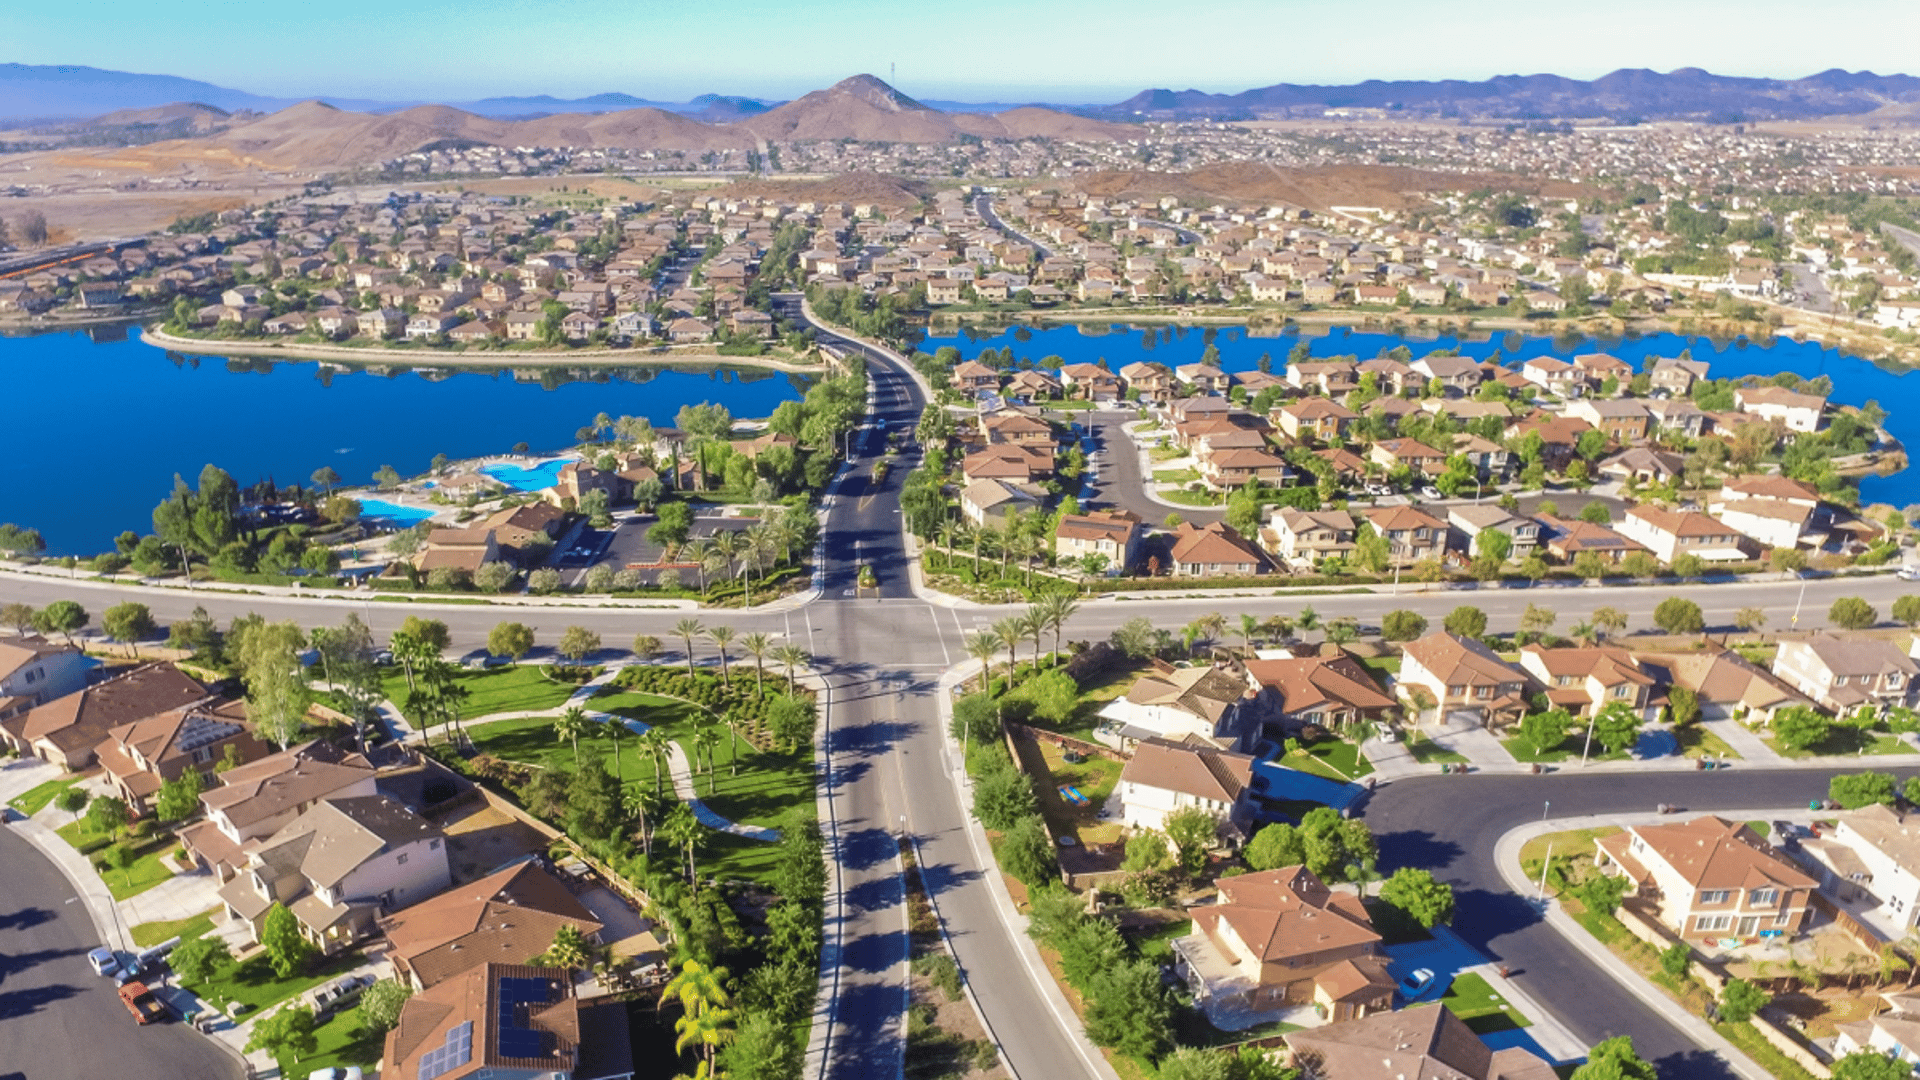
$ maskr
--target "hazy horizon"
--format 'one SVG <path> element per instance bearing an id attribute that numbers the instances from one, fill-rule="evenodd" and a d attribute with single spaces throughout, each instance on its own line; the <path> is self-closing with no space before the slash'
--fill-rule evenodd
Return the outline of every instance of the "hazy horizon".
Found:
<path id="1" fill-rule="evenodd" d="M 1353 9 L 1296 0 L 1232 0 L 1178 13 L 1142 0 L 1113 0 L 1090 20 L 1083 5 L 985 0 L 934 21 L 918 10 L 876 12 L 851 0 L 821 0 L 803 7 L 750 0 L 724 14 L 646 0 L 618 8 L 576 0 L 427 2 L 401 10 L 369 0 L 345 0 L 295 25 L 261 21 L 259 4 L 208 0 L 188 19 L 162 5 L 113 1 L 89 6 L 23 10 L 9 14 L 10 60 L 181 76 L 267 97 L 442 101 L 541 95 L 570 99 L 615 91 L 653 100 L 683 101 L 705 92 L 786 100 L 860 72 L 875 74 L 913 97 L 976 102 L 1112 103 L 1148 88 L 1232 92 L 1284 82 L 1342 84 L 1371 80 L 1462 79 L 1542 72 L 1587 80 L 1622 68 L 1701 68 L 1720 75 L 1799 78 L 1835 67 L 1892 74 L 1912 65 L 1911 42 L 1920 38 L 1920 5 L 1908 0 L 1859 0 L 1816 8 L 1795 0 L 1622 0 L 1605 11 L 1521 8 L 1480 0 L 1442 8 L 1412 0 L 1377 0 L 1357 22 Z M 1161 49 L 1175 20 L 1182 48 Z"/>

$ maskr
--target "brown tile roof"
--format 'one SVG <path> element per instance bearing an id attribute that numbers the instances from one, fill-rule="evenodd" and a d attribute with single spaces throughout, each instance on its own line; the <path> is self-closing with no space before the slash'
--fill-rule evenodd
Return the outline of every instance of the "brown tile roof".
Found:
<path id="1" fill-rule="evenodd" d="M 1292 966 L 1287 961 L 1335 950 L 1373 944 L 1381 940 L 1357 895 L 1333 891 L 1303 865 L 1215 880 L 1220 895 L 1217 903 L 1192 910 L 1196 928 L 1217 939 L 1219 926 L 1224 922 L 1263 965 Z"/>
<path id="2" fill-rule="evenodd" d="M 1738 533 L 1733 528 L 1705 514 L 1689 511 L 1671 511 L 1648 505 L 1642 504 L 1631 507 L 1627 510 L 1628 516 L 1639 518 L 1656 530 L 1678 537 L 1685 536 L 1723 537 L 1730 539 Z"/>
<path id="3" fill-rule="evenodd" d="M 486 962 L 519 963 L 546 950 L 561 925 L 574 925 L 590 937 L 603 927 L 561 882 L 529 860 L 400 911 L 380 922 L 397 961 L 403 963 L 423 986 L 431 986 Z"/>
<path id="4" fill-rule="evenodd" d="M 1403 652 L 1448 685 L 1473 686 L 1525 682 L 1527 678 L 1522 671 L 1502 660 L 1482 643 L 1444 631 L 1437 631 L 1405 645 Z"/>
<path id="5" fill-rule="evenodd" d="M 1538 1080 L 1551 1080 L 1555 1074 L 1550 1064 L 1521 1048 L 1494 1053 L 1467 1025 L 1442 1005 L 1433 1003 L 1289 1033 L 1284 1038 L 1298 1061 L 1311 1061 L 1313 1074 L 1321 1080 Z"/>
<path id="6" fill-rule="evenodd" d="M 1629 827 L 1631 831 L 1696 889 L 1745 889 L 1764 886 L 1809 889 L 1817 884 L 1792 862 L 1775 853 L 1749 826 L 1707 814 L 1689 821 L 1668 824 Z"/>
<path id="7" fill-rule="evenodd" d="M 1131 534 L 1139 528 L 1139 520 L 1131 515 L 1103 511 L 1089 514 L 1075 515 L 1061 515 L 1055 535 L 1071 539 L 1096 540 L 1110 540 L 1123 546 Z"/>
<path id="8" fill-rule="evenodd" d="M 219 774 L 222 785 L 200 795 L 202 803 L 211 810 L 221 810 L 237 827 L 268 818 L 327 796 L 374 776 L 374 768 L 361 754 L 344 752 L 325 742 L 311 742 Z"/>
<path id="9" fill-rule="evenodd" d="M 497 1068 L 571 1073 L 579 1051 L 579 1007 L 564 969 L 490 963 L 414 995 L 403 1005 L 398 1025 L 386 1035 L 385 1074 L 409 1079 L 420 1075 L 421 1058 L 459 1046 L 462 1027 L 466 1024 L 468 1052 L 448 1055 L 452 1066 L 439 1074 L 440 1080 L 458 1080 Z M 536 1057 L 510 1057 L 502 1052 L 502 1019 L 514 1031 L 535 1033 L 528 1042 L 541 1053 Z M 519 980 L 517 989 L 544 982 L 544 1000 L 524 1002 L 511 992 L 503 996 L 502 979 Z"/>
<path id="10" fill-rule="evenodd" d="M 1773 475 L 1752 475 L 1728 479 L 1723 486 L 1727 491 L 1753 498 L 1819 502 L 1821 497 L 1818 492 L 1802 483 L 1783 476 Z"/>
<path id="11" fill-rule="evenodd" d="M 1176 564 L 1251 564 L 1257 567 L 1262 563 L 1262 557 L 1254 548 L 1223 524 L 1215 521 L 1204 527 L 1196 527 L 1190 522 L 1182 522 L 1176 532 L 1171 557 Z"/>
<path id="12" fill-rule="evenodd" d="M 210 698 L 207 687 L 168 663 L 147 664 L 72 694 L 50 701 L 4 723 L 5 731 L 28 744 L 43 738 L 65 752 L 97 746 L 114 728 Z"/>
<path id="13" fill-rule="evenodd" d="M 1122 781 L 1231 804 L 1251 782 L 1253 758 L 1248 755 L 1154 738 L 1140 741 L 1120 776 Z"/>
<path id="14" fill-rule="evenodd" d="M 1245 668 L 1249 679 L 1259 685 L 1273 689 L 1280 697 L 1282 711 L 1287 714 L 1297 714 L 1325 704 L 1347 707 L 1362 712 L 1393 707 L 1394 703 L 1367 674 L 1364 666 L 1350 656 L 1247 660 Z"/>
<path id="15" fill-rule="evenodd" d="M 1730 650 L 1721 648 L 1713 651 L 1669 654 L 1639 654 L 1642 662 L 1665 670 L 1671 682 L 1695 691 L 1703 702 L 1770 709 L 1780 705 L 1812 704 L 1782 680 Z"/>

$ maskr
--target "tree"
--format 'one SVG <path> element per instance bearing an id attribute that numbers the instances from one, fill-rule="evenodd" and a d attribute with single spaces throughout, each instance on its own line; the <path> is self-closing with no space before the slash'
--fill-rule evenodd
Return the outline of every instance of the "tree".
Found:
<path id="1" fill-rule="evenodd" d="M 186 819 L 198 811 L 200 806 L 199 797 L 204 789 L 204 782 L 199 768 L 187 768 L 179 777 L 162 783 L 156 795 L 155 812 L 160 821 L 169 823 Z"/>
<path id="2" fill-rule="evenodd" d="M 1662 600 L 1655 610 L 1653 618 L 1656 625 L 1668 634 L 1693 634 L 1701 632 L 1704 627 L 1704 618 L 1700 606 L 1690 599 L 1674 596 Z"/>
<path id="3" fill-rule="evenodd" d="M 197 986 L 211 981 L 232 962 L 232 955 L 226 940 L 216 935 L 209 934 L 182 942 L 168 956 L 168 964 L 182 983 Z"/>
<path id="4" fill-rule="evenodd" d="M 1399 609 L 1387 613 L 1382 619 L 1381 627 L 1384 640 L 1394 642 L 1403 642 L 1417 639 L 1425 634 L 1428 626 L 1428 620 L 1423 616 L 1411 610 Z"/>
<path id="5" fill-rule="evenodd" d="M 103 868 L 124 873 L 130 868 L 136 858 L 132 849 L 125 843 L 114 843 L 100 852 L 99 861 Z M 123 877 L 123 884 L 129 884 Z"/>
<path id="6" fill-rule="evenodd" d="M 802 1051 L 791 1036 L 790 1029 L 775 1016 L 761 1010 L 744 1013 L 730 1043 L 723 1048 L 720 1055 L 721 1068 L 719 1074 L 731 1080 L 790 1080 L 800 1074 L 803 1063 Z"/>
<path id="7" fill-rule="evenodd" d="M 567 627 L 563 632 L 558 647 L 559 653 L 577 664 L 599 650 L 601 646 L 601 640 L 598 634 L 585 627 L 575 625 Z"/>
<path id="8" fill-rule="evenodd" d="M 790 751 L 797 752 L 800 747 L 811 743 L 817 726 L 818 710 L 814 699 L 788 694 L 775 697 L 769 705 L 767 713 L 768 728 L 775 738 L 786 745 Z"/>
<path id="9" fill-rule="evenodd" d="M 580 764 L 578 742 L 581 735 L 589 733 L 590 722 L 583 708 L 576 706 L 565 709 L 554 721 L 554 729 L 557 740 L 570 744 L 576 770 Z"/>
<path id="10" fill-rule="evenodd" d="M 1030 780 L 1015 767 L 1011 759 L 1004 753 L 990 753 L 985 757 L 974 784 L 972 813 L 986 828 L 999 832 L 1010 831 L 1019 820 L 1036 812 L 1037 804 Z"/>
<path id="11" fill-rule="evenodd" d="M 546 595 L 558 591 L 562 584 L 559 572 L 552 567 L 540 567 L 528 573 L 528 591 L 538 595 Z"/>
<path id="12" fill-rule="evenodd" d="M 445 621 L 409 615 L 403 622 L 400 632 L 420 642 L 436 654 L 444 652 L 449 646 L 451 639 L 450 631 Z"/>
<path id="13" fill-rule="evenodd" d="M 45 632 L 62 634 L 68 644 L 72 645 L 72 634 L 87 625 L 89 615 L 80 604 L 71 600 L 59 600 L 51 603 L 37 613 L 35 621 L 36 627 Z"/>
<path id="14" fill-rule="evenodd" d="M 331 495 L 332 488 L 342 482 L 340 475 L 330 466 L 323 466 L 311 473 L 310 480 L 314 485 L 322 487 L 324 494 Z"/>
<path id="15" fill-rule="evenodd" d="M 1338 882 L 1363 878 L 1369 874 L 1377 859 L 1377 844 L 1364 822 L 1343 820 L 1331 807 L 1319 807 L 1303 815 L 1299 829 L 1303 852 L 1303 864 L 1317 876 L 1328 882 Z"/>
<path id="16" fill-rule="evenodd" d="M 1662 972 L 1676 983 L 1686 978 L 1689 972 L 1691 957 L 1691 950 L 1685 942 L 1676 941 L 1673 945 L 1660 953 L 1659 961 Z"/>
<path id="17" fill-rule="evenodd" d="M 1608 705 L 1593 719 L 1591 727 L 1592 737 L 1609 751 L 1619 753 L 1631 748 L 1638 740 L 1643 717 L 1629 705 L 1622 702 L 1615 702 Z"/>
<path id="18" fill-rule="evenodd" d="M 125 801 L 116 797 L 100 797 L 92 800 L 87 809 L 86 819 L 89 833 L 111 837 L 117 835 L 131 820 L 130 809 Z"/>
<path id="19" fill-rule="evenodd" d="M 1519 626 L 1522 631 L 1536 637 L 1543 634 L 1553 626 L 1557 620 L 1557 612 L 1550 607 L 1528 603 L 1519 620 Z"/>
<path id="20" fill-rule="evenodd" d="M 561 967 L 571 970 L 583 970 L 592 966 L 596 948 L 576 924 L 563 922 L 557 928 L 547 950 L 537 958 L 541 966 Z"/>
<path id="21" fill-rule="evenodd" d="M 1872 626 L 1879 621 L 1878 611 L 1861 597 L 1843 597 L 1834 601 L 1830 607 L 1828 618 L 1833 625 L 1845 630 L 1861 630 Z"/>
<path id="22" fill-rule="evenodd" d="M 501 622 L 488 633 L 487 646 L 490 655 L 507 657 L 515 661 L 519 660 L 534 646 L 534 635 L 532 629 L 523 624 L 515 622 Z"/>
<path id="23" fill-rule="evenodd" d="M 1628 624 L 1628 619 L 1625 613 L 1611 606 L 1606 606 L 1595 609 L 1590 620 L 1602 637 L 1619 633 L 1625 630 Z"/>
<path id="24" fill-rule="evenodd" d="M 1829 717 L 1808 706 L 1794 706 L 1781 711 L 1773 717 L 1770 724 L 1776 739 L 1783 747 L 1794 750 L 1808 750 L 1823 743 L 1828 738 L 1831 728 L 1831 721 Z"/>
<path id="25" fill-rule="evenodd" d="M 1920 595 L 1908 594 L 1895 599 L 1891 609 L 1892 617 L 1910 628 L 1920 626 Z"/>
<path id="26" fill-rule="evenodd" d="M 1443 621 L 1443 627 L 1448 632 L 1464 638 L 1481 638 L 1487 631 L 1487 617 L 1484 612 L 1475 607 L 1462 605 L 1450 612 Z"/>
<path id="27" fill-rule="evenodd" d="M 511 587 L 518 578 L 518 573 L 511 564 L 503 561 L 483 563 L 474 573 L 473 582 L 476 588 L 489 593 L 501 593 Z"/>
<path id="28" fill-rule="evenodd" d="M 127 601 L 109 608 L 102 614 L 102 627 L 111 639 L 122 642 L 133 642 L 152 636 L 157 628 L 147 605 L 132 601 Z"/>
<path id="29" fill-rule="evenodd" d="M 1196 874 L 1205 868 L 1209 851 L 1216 839 L 1218 820 L 1213 814 L 1198 806 L 1186 806 L 1167 816 L 1165 823 L 1167 836 L 1175 847 L 1181 867 L 1191 874 Z"/>
<path id="30" fill-rule="evenodd" d="M 1059 724 L 1069 719 L 1079 704 L 1079 688 L 1073 677 L 1063 670 L 1050 669 L 1024 684 L 1018 692 L 1021 697 L 1032 704 L 1033 716 L 1054 724 Z"/>
<path id="31" fill-rule="evenodd" d="M 1571 719 L 1565 709 L 1554 709 L 1527 715 L 1519 723 L 1519 738 L 1537 754 L 1542 754 L 1556 749 L 1565 739 Z"/>
<path id="32" fill-rule="evenodd" d="M 315 1016 L 312 1009 L 301 1006 L 285 1005 L 270 1015 L 255 1022 L 252 1034 L 244 1048 L 249 1051 L 261 1050 L 278 1057 L 282 1054 L 289 1054 L 295 1062 L 318 1051 Z"/>
<path id="33" fill-rule="evenodd" d="M 1110 966 L 1094 975 L 1086 988 L 1085 1028 L 1089 1039 L 1096 1044 L 1146 1061 L 1160 1056 L 1172 1045 L 1172 1003 L 1163 984 L 1158 963 L 1142 959 Z"/>
<path id="34" fill-rule="evenodd" d="M 284 906 L 276 901 L 269 909 L 265 916 L 261 933 L 261 943 L 277 975 L 285 980 L 304 968 L 314 951 L 314 947 L 304 936 L 297 918 Z"/>
<path id="35" fill-rule="evenodd" d="M 1571 1080 L 1658 1080 L 1658 1074 L 1654 1067 L 1640 1058 L 1634 1050 L 1631 1037 L 1622 1035 L 1606 1040 L 1590 1048 L 1587 1062 L 1574 1071 Z"/>
<path id="36" fill-rule="evenodd" d="M 1253 870 L 1262 871 L 1303 864 L 1305 859 L 1303 842 L 1295 826 L 1283 823 L 1270 823 L 1259 829 L 1243 850 L 1243 857 Z"/>
<path id="37" fill-rule="evenodd" d="M 996 850 L 1001 868 L 1032 890 L 1056 879 L 1057 870 L 1052 843 L 1044 823 L 1038 814 L 1030 814 L 1016 821 L 1003 835 Z"/>
<path id="38" fill-rule="evenodd" d="M 1719 1006 L 1719 1015 L 1723 1021 L 1736 1024 L 1744 1023 L 1772 1000 L 1771 995 L 1745 979 L 1736 978 L 1727 982 L 1722 991 Z"/>
<path id="39" fill-rule="evenodd" d="M 705 626 L 696 618 L 683 618 L 674 625 L 674 633 L 682 637 L 685 645 L 685 657 L 689 676 L 694 675 L 693 638 L 705 634 Z"/>
<path id="40" fill-rule="evenodd" d="M 1587 523 L 1604 526 L 1610 525 L 1612 520 L 1610 511 L 1605 504 L 1597 501 L 1591 501 L 1586 504 L 1579 513 L 1579 520 Z"/>
<path id="41" fill-rule="evenodd" d="M 1506 561 L 1512 550 L 1512 536 L 1498 529 L 1488 528 L 1482 530 L 1474 536 L 1473 543 L 1479 557 L 1488 560 L 1493 566 L 1497 567 Z"/>
<path id="42" fill-rule="evenodd" d="M 413 994 L 412 987 L 396 979 L 389 978 L 380 980 L 363 992 L 360 1003 L 360 1019 L 375 1032 L 391 1031 L 398 1023 L 402 1007 Z"/>
<path id="43" fill-rule="evenodd" d="M 1763 608 L 1749 606 L 1738 609 L 1734 616 L 1734 623 L 1740 629 L 1746 632 L 1755 632 L 1763 628 L 1767 621 L 1767 616 Z"/>
<path id="44" fill-rule="evenodd" d="M 1862 1049 L 1835 1062 L 1831 1073 L 1833 1080 L 1912 1080 L 1912 1067 L 1904 1061 L 1870 1049 Z"/>
<path id="45" fill-rule="evenodd" d="M 1402 867 L 1396 871 L 1380 889 L 1379 900 L 1398 910 L 1425 929 L 1451 922 L 1454 912 L 1454 898 L 1452 885 L 1437 880 L 1425 869 Z"/>
<path id="46" fill-rule="evenodd" d="M 1877 804 L 1890 805 L 1894 802 L 1895 778 L 1892 774 L 1868 771 L 1858 773 L 1841 775 L 1831 778 L 1829 786 L 1829 798 L 1849 810 Z"/>
<path id="47" fill-rule="evenodd" d="M 1171 866 L 1173 853 L 1165 835 L 1149 829 L 1137 830 L 1127 838 L 1122 869 L 1131 872 L 1139 872 L 1163 870 Z"/>
<path id="48" fill-rule="evenodd" d="M 954 703 L 950 730 L 956 741 L 980 746 L 995 741 L 1000 733 L 999 707 L 995 699 L 984 693 L 974 693 L 961 698 Z"/>
<path id="49" fill-rule="evenodd" d="M 306 642 L 296 623 L 263 623 L 239 636 L 235 650 L 246 688 L 247 711 L 257 733 L 286 749 L 297 737 L 304 724 L 310 696 L 305 670 L 299 655 Z"/>
<path id="50" fill-rule="evenodd" d="M 1699 704 L 1697 691 L 1675 684 L 1669 687 L 1669 720 L 1675 728 L 1682 728 L 1699 720 L 1702 714 Z"/>

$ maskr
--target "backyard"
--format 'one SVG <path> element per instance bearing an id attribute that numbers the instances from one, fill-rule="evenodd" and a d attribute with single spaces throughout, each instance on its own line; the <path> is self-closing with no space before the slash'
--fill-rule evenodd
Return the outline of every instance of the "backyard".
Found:
<path id="1" fill-rule="evenodd" d="M 1117 843 L 1123 830 L 1118 819 L 1102 819 L 1099 813 L 1118 781 L 1123 763 L 1095 755 L 1083 755 L 1079 762 L 1069 762 L 1061 746 L 1016 735 L 1013 741 L 1034 784 L 1041 812 L 1055 836 L 1073 835 L 1084 848 Z M 1067 790 L 1079 795 L 1078 799 L 1069 798 Z"/>
<path id="2" fill-rule="evenodd" d="M 462 670 L 455 677 L 468 696 L 461 708 L 461 718 L 465 720 L 503 712 L 544 710 L 563 705 L 578 687 L 576 683 L 555 681 L 547 676 L 543 665 L 515 664 L 480 670 Z M 402 705 L 408 696 L 408 682 L 404 669 L 395 666 L 383 678 L 383 691 L 389 700 Z"/>

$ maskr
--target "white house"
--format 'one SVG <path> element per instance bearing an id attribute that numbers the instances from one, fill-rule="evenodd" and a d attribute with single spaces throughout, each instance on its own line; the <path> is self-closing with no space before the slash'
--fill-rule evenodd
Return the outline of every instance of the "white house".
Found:
<path id="1" fill-rule="evenodd" d="M 1920 919 L 1920 839 L 1920 817 L 1885 805 L 1876 804 L 1837 814 L 1838 826 L 1833 831 L 1798 841 L 1798 849 L 1806 856 L 1800 860 L 1820 879 L 1819 890 L 1890 941 L 1904 938 Z"/>
<path id="2" fill-rule="evenodd" d="M 1824 707 L 1838 711 L 1865 705 L 1908 705 L 1912 702 L 1915 676 L 1920 674 L 1920 666 L 1887 640 L 1819 634 L 1805 640 L 1781 642 L 1773 663 L 1773 674 Z"/>
<path id="3" fill-rule="evenodd" d="M 0 642 L 0 720 L 86 688 L 89 671 L 96 663 L 74 646 L 56 644 L 37 637 L 21 637 Z"/>
<path id="4" fill-rule="evenodd" d="M 1688 511 L 1671 511 L 1648 505 L 1637 505 L 1630 508 L 1615 528 L 1620 534 L 1641 544 L 1667 564 L 1682 554 L 1693 554 L 1706 561 L 1742 561 L 1749 557 L 1741 534 L 1731 526 L 1705 514 Z"/>
<path id="5" fill-rule="evenodd" d="M 1774 386 L 1740 387 L 1735 390 L 1735 402 L 1739 411 L 1756 415 L 1767 421 L 1780 420 L 1789 431 L 1814 432 L 1819 430 L 1827 400 L 1824 396 L 1805 394 Z"/>
<path id="6" fill-rule="evenodd" d="M 1839 1060 L 1861 1050 L 1874 1052 L 1920 1068 L 1920 995 L 1895 989 L 1881 992 L 1888 1011 L 1875 1013 L 1866 1019 L 1837 1024 L 1833 1057 Z"/>
<path id="7" fill-rule="evenodd" d="M 1236 826 L 1243 834 L 1252 819 L 1251 792 L 1253 757 L 1208 746 L 1152 738 L 1138 743 L 1118 782 L 1126 827 L 1164 831 L 1169 817 L 1180 810 L 1195 806 L 1215 816 L 1223 825 Z"/>
<path id="8" fill-rule="evenodd" d="M 1098 714 L 1106 721 L 1097 729 L 1096 738 L 1123 751 L 1133 744 L 1154 738 L 1181 740 L 1190 736 L 1217 745 L 1229 745 L 1239 737 L 1238 723 L 1241 707 L 1253 692 L 1241 677 L 1211 666 L 1176 668 L 1156 660 L 1154 669 L 1140 676 L 1124 695 L 1102 708 Z"/>

